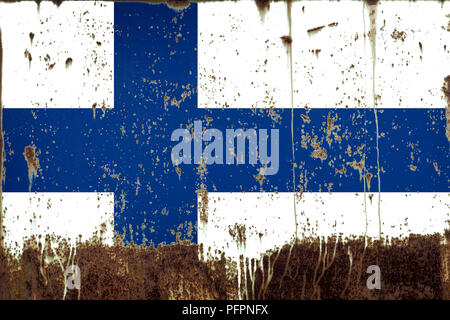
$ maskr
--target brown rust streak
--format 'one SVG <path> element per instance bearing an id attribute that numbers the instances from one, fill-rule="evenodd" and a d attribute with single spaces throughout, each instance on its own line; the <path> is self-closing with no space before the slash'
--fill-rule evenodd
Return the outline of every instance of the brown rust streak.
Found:
<path id="1" fill-rule="evenodd" d="M 260 12 L 260 13 L 265 12 L 265 11 L 270 9 L 270 0 L 255 0 L 255 3 L 257 7 Z"/>
<path id="2" fill-rule="evenodd" d="M 446 136 L 449 142 L 450 140 L 450 75 L 448 75 L 444 80 L 444 86 L 442 87 L 442 91 L 443 91 L 445 96 L 447 100 L 446 115 Z"/>
<path id="3" fill-rule="evenodd" d="M 199 203 L 199 211 L 200 221 L 201 221 L 206 224 L 207 222 L 208 224 L 208 202 L 209 204 L 208 197 L 208 191 L 202 186 L 202 188 L 198 190 L 197 191 L 198 196 L 202 199 L 201 200 Z"/>
<path id="4" fill-rule="evenodd" d="M 28 168 L 29 186 L 29 190 L 31 191 L 32 182 L 34 177 L 37 176 L 37 172 L 40 167 L 38 157 L 37 159 L 36 152 L 36 147 L 32 146 L 26 146 L 23 154 L 27 163 Z"/>
<path id="5" fill-rule="evenodd" d="M 325 25 L 323 25 L 313 28 L 307 30 L 307 32 L 308 34 L 312 34 L 316 33 L 320 31 L 324 28 L 325 28 Z"/>

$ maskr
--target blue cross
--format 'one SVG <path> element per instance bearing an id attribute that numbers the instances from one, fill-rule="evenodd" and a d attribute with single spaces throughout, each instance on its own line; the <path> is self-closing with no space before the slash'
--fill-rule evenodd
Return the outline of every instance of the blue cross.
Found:
<path id="1" fill-rule="evenodd" d="M 114 109 L 103 112 L 97 109 L 95 120 L 91 109 L 4 109 L 6 166 L 5 192 L 27 192 L 29 187 L 27 165 L 22 154 L 26 145 L 34 144 L 40 151 L 39 159 L 41 170 L 32 185 L 32 192 L 115 192 L 115 229 L 122 233 L 126 229 L 126 238 L 141 242 L 143 236 L 156 243 L 175 241 L 174 232 L 181 231 L 181 237 L 196 241 L 197 201 L 196 191 L 204 184 L 207 191 L 236 192 L 289 192 L 302 190 L 306 192 L 362 192 L 365 186 L 356 165 L 365 153 L 365 167 L 373 176 L 369 191 L 377 192 L 377 175 L 374 113 L 372 109 L 330 109 L 294 110 L 294 145 L 296 164 L 296 185 L 294 190 L 292 175 L 291 109 L 274 109 L 276 117 L 268 110 L 234 109 L 197 109 L 197 4 L 192 4 L 180 13 L 161 5 L 115 3 L 115 87 Z M 445 134 L 446 118 L 444 109 L 385 109 L 379 114 L 381 190 L 389 192 L 448 192 L 449 145 Z M 175 143 L 170 140 L 173 129 L 191 127 L 195 120 L 202 120 L 203 127 L 223 130 L 240 128 L 279 129 L 280 166 L 277 175 L 267 176 L 261 181 L 256 178 L 260 165 L 209 165 L 206 174 L 200 174 L 198 165 L 179 165 L 180 173 L 171 162 L 171 150 Z M 312 157 L 313 147 L 311 141 L 317 135 L 316 142 L 327 151 L 318 157 Z M 327 123 L 330 119 L 339 128 L 327 133 Z M 436 171 L 435 164 L 440 168 L 440 174 Z"/>

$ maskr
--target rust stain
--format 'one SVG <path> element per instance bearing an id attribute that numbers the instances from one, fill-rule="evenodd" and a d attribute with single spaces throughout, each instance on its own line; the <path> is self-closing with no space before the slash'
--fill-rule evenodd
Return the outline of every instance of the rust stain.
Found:
<path id="1" fill-rule="evenodd" d="M 311 154 L 312 159 L 313 158 L 317 158 L 322 160 L 326 160 L 327 158 L 327 150 L 321 146 L 320 142 L 317 142 L 318 137 L 316 135 L 311 141 L 311 143 L 310 143 L 314 150 L 313 151 Z"/>
<path id="2" fill-rule="evenodd" d="M 270 0 L 255 0 L 255 3 L 262 18 L 264 18 L 265 13 L 270 9 Z"/>
<path id="3" fill-rule="evenodd" d="M 95 103 L 92 105 L 93 115 L 94 120 L 95 119 L 95 115 L 96 111 L 97 103 Z"/>
<path id="4" fill-rule="evenodd" d="M 178 10 L 182 10 L 188 8 L 190 4 L 190 0 L 167 0 L 166 5 L 170 8 Z"/>
<path id="5" fill-rule="evenodd" d="M 392 32 L 391 37 L 395 40 L 402 40 L 400 41 L 404 42 L 406 38 L 406 33 L 403 31 L 399 31 L 396 29 Z"/>
<path id="6" fill-rule="evenodd" d="M 200 197 L 201 201 L 200 199 L 198 210 L 200 214 L 200 221 L 204 223 L 208 223 L 208 202 L 209 204 L 208 196 L 208 192 L 202 183 L 202 188 L 199 190 L 197 190 L 197 195 Z"/>
<path id="7" fill-rule="evenodd" d="M 180 180 L 182 172 L 181 168 L 177 167 L 176 166 L 175 170 L 179 177 Z"/>
<path id="8" fill-rule="evenodd" d="M 340 125 L 334 125 L 337 120 L 337 114 L 336 116 L 332 118 L 329 113 L 327 116 L 327 124 L 326 137 L 326 141 L 330 147 L 333 140 L 330 135 L 333 135 L 335 141 L 339 142 L 339 144 L 342 140 L 341 137 L 336 133 L 340 131 Z"/>
<path id="9" fill-rule="evenodd" d="M 106 109 L 107 111 L 105 100 L 104 102 L 103 100 L 101 109 L 103 113 L 103 116 L 106 112 Z"/>
<path id="10" fill-rule="evenodd" d="M 301 113 L 301 117 L 304 122 L 309 123 L 311 122 L 311 120 L 309 116 L 302 114 Z"/>
<path id="11" fill-rule="evenodd" d="M 24 53 L 24 57 L 28 59 L 29 63 L 29 67 L 31 67 L 32 60 L 32 56 L 30 52 L 26 49 L 25 49 Z"/>
<path id="12" fill-rule="evenodd" d="M 325 28 L 325 25 L 321 25 L 323 26 L 320 26 L 313 28 L 307 30 L 307 33 L 310 34 L 314 34 L 320 31 L 324 28 Z"/>
<path id="13" fill-rule="evenodd" d="M 314 49 L 310 51 L 318 58 L 319 56 L 320 51 L 321 53 L 321 49 Z"/>
<path id="14" fill-rule="evenodd" d="M 358 162 L 355 160 L 354 160 L 351 162 L 350 162 L 345 163 L 354 169 L 359 171 L 360 177 L 361 180 L 363 176 L 363 172 L 365 167 L 365 159 L 364 157 Z"/>
<path id="15" fill-rule="evenodd" d="M 71 67 L 72 63 L 73 63 L 73 59 L 69 57 L 69 59 L 68 57 L 65 63 L 66 69 L 70 67 Z"/>
<path id="16" fill-rule="evenodd" d="M 377 165 L 378 199 L 378 210 L 379 238 L 382 239 L 381 205 L 381 186 L 380 163 L 379 134 L 379 128 L 377 112 L 377 97 L 375 88 L 376 88 L 375 82 L 376 76 L 376 63 L 377 59 L 376 42 L 377 22 L 378 0 L 365 0 L 368 6 L 370 21 L 370 28 L 369 35 L 371 47 L 372 59 L 372 86 L 373 106 L 374 116 L 376 128 L 376 143 Z"/>
<path id="17" fill-rule="evenodd" d="M 366 176 L 367 184 L 369 192 L 370 190 L 371 180 L 373 176 L 371 173 L 367 173 Z"/>
<path id="18" fill-rule="evenodd" d="M 284 45 L 288 46 L 291 45 L 293 41 L 291 36 L 290 35 L 287 35 L 280 37 Z"/>
<path id="19" fill-rule="evenodd" d="M 446 115 L 446 136 L 449 142 L 450 140 L 450 75 L 448 75 L 444 80 L 444 86 L 442 87 L 442 91 L 443 91 L 445 96 L 447 100 Z"/>
<path id="20" fill-rule="evenodd" d="M 207 126 L 211 123 L 210 122 L 214 121 L 212 120 L 214 119 L 205 115 L 206 124 Z"/>
<path id="21" fill-rule="evenodd" d="M 164 98 L 164 106 L 166 110 L 167 110 L 169 99 L 170 101 L 170 97 L 169 97 L 165 95 Z"/>
<path id="22" fill-rule="evenodd" d="M 310 137 L 309 133 L 308 133 L 301 135 L 302 140 L 301 141 L 301 147 L 305 149 L 308 149 L 308 144 L 311 140 L 311 135 Z"/>
<path id="23" fill-rule="evenodd" d="M 229 233 L 236 241 L 239 246 L 245 246 L 246 240 L 246 226 L 241 224 L 237 224 L 237 223 L 233 226 L 229 226 Z"/>
<path id="24" fill-rule="evenodd" d="M 30 43 L 32 46 L 33 42 L 33 41 L 35 34 L 32 32 L 29 33 Z"/>
<path id="25" fill-rule="evenodd" d="M 39 163 L 39 159 L 37 158 L 36 147 L 34 146 L 26 146 L 23 154 L 28 166 L 29 189 L 31 191 L 32 182 L 35 177 L 37 176 L 37 172 L 40 167 Z"/>
<path id="26" fill-rule="evenodd" d="M 435 170 L 438 174 L 439 176 L 440 174 L 441 173 L 437 163 L 435 162 L 433 162 L 433 167 L 434 165 Z M 448 131 L 448 126 L 447 129 Z"/>
<path id="27" fill-rule="evenodd" d="M 62 4 L 63 0 L 52 0 L 53 3 L 58 7 Z"/>
<path id="28" fill-rule="evenodd" d="M 4 249 L 3 248 L 3 203 L 2 198 L 3 200 L 2 193 L 3 171 L 3 154 L 4 142 L 2 122 L 3 121 L 2 112 L 3 114 L 2 95 L 2 66 L 3 58 L 2 37 L 1 28 L 0 30 L 0 176 L 1 174 L 0 181 L 0 250 Z"/>
<path id="29" fill-rule="evenodd" d="M 365 2 L 369 5 L 375 5 L 380 1 L 378 0 L 365 0 Z"/>
<path id="30" fill-rule="evenodd" d="M 258 174 L 253 176 L 255 177 L 255 179 L 259 182 L 261 189 L 262 187 L 262 185 L 265 178 L 265 175 L 263 174 L 263 170 L 259 170 Z"/>
<path id="31" fill-rule="evenodd" d="M 273 121 L 278 122 L 278 121 L 281 117 L 275 110 L 273 106 L 272 105 L 269 109 L 269 113 Z"/>
<path id="32" fill-rule="evenodd" d="M 63 261 L 76 261 L 82 272 L 82 290 L 69 290 L 65 298 L 69 300 L 128 299 L 132 300 L 185 299 L 201 300 L 206 299 L 236 299 L 239 291 L 248 299 L 291 300 L 304 299 L 351 299 L 442 299 L 448 296 L 448 245 L 441 246 L 442 235 L 426 236 L 412 236 L 402 241 L 394 241 L 389 247 L 371 239 L 364 245 L 364 239 L 356 239 L 345 243 L 342 239 L 330 238 L 324 241 L 300 241 L 291 249 L 288 244 L 275 251 L 266 252 L 260 260 L 238 259 L 239 265 L 231 270 L 239 269 L 242 277 L 230 276 L 230 269 L 225 258 L 214 261 L 203 262 L 199 257 L 199 246 L 180 241 L 171 245 L 157 247 L 149 246 L 122 246 L 122 240 L 118 239 L 113 246 L 105 246 L 98 242 L 78 243 L 75 255 L 71 252 L 67 244 L 62 243 L 61 248 L 54 252 L 46 242 L 43 249 L 31 244 L 25 251 L 21 260 L 15 263 L 0 251 L 0 265 L 5 272 L 0 273 L 0 282 L 5 290 L 0 291 L 0 298 L 29 300 L 36 299 L 61 299 L 61 292 L 65 285 L 60 266 L 54 258 L 58 256 Z M 381 267 L 388 266 L 382 290 L 368 291 L 365 281 L 347 281 L 360 278 L 360 267 L 369 265 L 376 260 Z M 229 226 L 228 233 L 241 244 L 245 244 L 247 230 L 240 224 Z M 348 266 L 350 248 L 353 255 L 354 267 Z M 288 278 L 283 281 L 283 271 L 285 267 Z M 51 263 L 44 262 L 46 258 L 51 258 Z M 336 274 L 349 275 L 337 278 Z M 404 268 L 407 260 L 409 268 Z M 237 286 L 238 280 L 242 286 Z"/>
<path id="33" fill-rule="evenodd" d="M 40 2 L 41 4 L 42 0 L 35 0 L 35 2 L 37 5 L 37 11 L 40 12 Z"/>

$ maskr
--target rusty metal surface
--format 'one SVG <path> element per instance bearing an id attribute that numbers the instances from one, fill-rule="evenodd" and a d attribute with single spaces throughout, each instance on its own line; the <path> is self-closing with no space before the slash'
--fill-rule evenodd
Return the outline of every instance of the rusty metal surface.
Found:
<path id="1" fill-rule="evenodd" d="M 435 23 L 441 27 L 430 36 L 427 23 L 400 27 L 402 12 L 391 22 L 384 2 L 366 1 L 353 19 L 337 15 L 310 22 L 320 8 L 312 2 L 250 2 L 251 12 L 236 2 L 217 3 L 181 1 L 137 3 L 107 1 L 78 5 L 55 0 L 53 4 L 38 1 L 27 6 L 31 23 L 14 29 L 1 21 L 0 32 L 0 101 L 2 154 L 0 172 L 5 173 L 0 186 L 2 193 L 0 231 L 7 230 L 8 246 L 20 250 L 29 238 L 37 237 L 23 249 L 22 265 L 34 265 L 38 284 L 25 299 L 57 295 L 48 288 L 64 287 L 63 297 L 81 298 L 81 291 L 67 292 L 67 268 L 76 262 L 92 279 L 97 262 L 119 283 L 127 278 L 127 294 L 115 287 L 109 299 L 119 292 L 130 298 L 196 299 L 313 298 L 443 298 L 448 284 L 448 247 L 444 236 L 449 222 L 448 182 L 450 127 L 450 80 L 446 69 L 448 33 L 444 4 Z M 385 292 L 366 291 L 364 275 L 367 266 L 377 263 L 386 274 Z M 151 290 L 133 294 L 142 284 L 129 274 L 145 277 L 136 261 L 141 259 L 152 272 Z M 178 245 L 137 250 L 130 243 Z M 398 270 L 404 258 L 415 262 L 408 274 Z M 0 3 L 0 10 L 10 10 L 21 2 Z M 74 30 L 59 32 L 63 17 Z M 427 72 L 443 57 L 443 68 L 433 73 Z M 163 275 L 162 270 L 170 260 L 179 262 Z M 421 74 L 441 77 L 416 83 Z M 429 253 L 425 263 L 415 249 Z M 200 281 L 186 270 L 191 263 Z M 398 279 L 416 279 L 412 287 Z M 96 298 L 89 285 L 85 297 Z M 83 261 L 95 250 L 94 261 Z M 60 274 L 52 285 L 49 274 Z M 94 235 L 100 236 L 100 243 L 88 240 Z M 292 288 L 287 278 L 302 285 Z M 57 254 L 51 243 L 62 245 Z M 332 272 L 343 275 L 333 281 Z M 386 272 L 384 265 L 397 265 Z M 115 270 L 104 267 L 111 261 Z M 223 252 L 228 260 L 220 260 Z"/>

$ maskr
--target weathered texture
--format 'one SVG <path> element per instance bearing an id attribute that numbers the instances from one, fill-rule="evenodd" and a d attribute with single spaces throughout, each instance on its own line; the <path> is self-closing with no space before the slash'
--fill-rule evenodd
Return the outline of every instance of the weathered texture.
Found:
<path id="1" fill-rule="evenodd" d="M 168 246 L 152 247 L 123 246 L 119 244 L 110 248 L 96 241 L 86 244 L 78 244 L 73 261 L 81 268 L 81 290 L 68 290 L 66 298 L 87 300 L 106 299 L 144 299 L 236 299 L 238 287 L 244 297 L 250 299 L 413 299 L 448 299 L 448 250 L 445 254 L 441 235 L 414 236 L 401 240 L 393 240 L 389 246 L 381 242 L 368 240 L 367 248 L 362 238 L 345 242 L 341 239 L 331 238 L 326 240 L 311 239 L 295 243 L 291 249 L 289 243 L 276 252 L 268 252 L 261 257 L 262 261 L 240 261 L 240 266 L 232 265 L 222 257 L 218 260 L 203 262 L 198 257 L 198 246 L 182 242 Z M 64 278 L 60 267 L 48 245 L 41 249 L 30 242 L 19 261 L 7 260 L 0 249 L 0 299 L 59 299 L 63 298 Z M 373 264 L 379 265 L 382 273 L 382 289 L 373 291 L 366 289 L 366 267 Z M 69 248 L 62 244 L 55 251 L 64 263 L 68 260 Z M 241 283 L 237 286 L 236 267 L 240 269 Z M 268 279 L 268 272 L 274 276 Z"/>
<path id="2" fill-rule="evenodd" d="M 28 169 L 29 187 L 29 191 L 31 191 L 32 184 L 33 180 L 33 178 L 37 176 L 38 169 L 40 168 L 39 161 L 37 157 L 36 148 L 33 146 L 26 146 L 24 152 L 24 157 L 27 163 Z"/>
<path id="3" fill-rule="evenodd" d="M 447 100 L 446 115 L 446 136 L 449 141 L 450 141 L 450 75 L 444 79 L 444 85 L 442 88 L 442 89 Z"/>
<path id="4" fill-rule="evenodd" d="M 443 289 L 443 294 L 442 298 L 446 300 L 450 300 L 450 276 L 449 272 L 450 260 L 450 230 L 447 230 L 445 234 L 445 240 L 441 250 L 441 261 L 442 269 L 441 273 Z"/>

